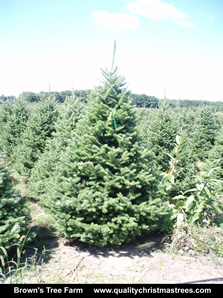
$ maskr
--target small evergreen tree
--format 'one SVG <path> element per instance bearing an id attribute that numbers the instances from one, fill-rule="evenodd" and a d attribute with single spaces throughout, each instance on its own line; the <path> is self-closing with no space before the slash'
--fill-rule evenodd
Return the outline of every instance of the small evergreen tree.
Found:
<path id="1" fill-rule="evenodd" d="M 196 156 L 197 159 L 204 160 L 208 158 L 208 153 L 212 147 L 215 143 L 216 134 L 217 134 L 218 127 L 215 116 L 214 116 L 213 112 L 209 109 L 202 109 L 199 114 L 198 117 L 196 124 L 195 122 L 195 127 L 192 139 L 193 152 Z"/>
<path id="2" fill-rule="evenodd" d="M 153 123 L 154 120 L 157 116 L 158 111 L 154 109 L 144 108 L 136 109 L 137 125 L 137 127 L 139 134 L 141 137 L 144 144 L 144 146 L 148 148 L 148 145 L 150 145 L 151 139 L 151 127 Z"/>
<path id="3" fill-rule="evenodd" d="M 216 177 L 221 179 L 222 181 L 223 179 L 223 125 L 222 127 L 219 131 L 216 137 L 215 145 L 212 148 L 209 153 L 209 160 L 213 162 L 216 161 L 215 164 L 217 168 L 214 174 Z"/>
<path id="4" fill-rule="evenodd" d="M 167 185 L 169 181 L 169 187 L 167 186 L 168 190 L 166 194 L 168 198 L 171 203 L 172 198 L 182 194 L 187 190 L 191 189 L 195 187 L 196 179 L 195 181 L 196 170 L 194 157 L 191 148 L 191 144 L 189 139 L 185 132 L 182 132 L 181 135 L 176 135 L 176 142 L 174 150 L 169 155 L 170 159 L 169 164 L 169 168 L 168 173 L 164 173 L 164 184 L 167 180 Z"/>
<path id="5" fill-rule="evenodd" d="M 9 102 L 5 103 L 1 111 L 1 121 L 0 119 L 1 127 L 1 132 L 0 143 L 1 149 L 8 159 L 10 159 L 10 157 L 14 149 L 17 145 L 19 141 L 20 137 L 22 133 L 25 129 L 27 120 L 29 115 L 24 103 L 21 101 L 16 101 L 15 103 Z"/>
<path id="6" fill-rule="evenodd" d="M 20 236 L 26 235 L 28 228 L 29 216 L 27 212 L 26 199 L 20 196 L 20 194 L 12 189 L 12 182 L 10 178 L 7 170 L 3 168 L 0 168 L 0 246 L 2 246 L 7 250 L 12 249 L 13 245 L 17 244 Z"/>
<path id="7" fill-rule="evenodd" d="M 11 105 L 9 101 L 8 103 L 7 101 L 0 105 L 0 150 L 2 155 L 4 155 L 4 151 L 6 146 L 5 145 L 6 142 L 5 141 L 4 129 L 10 116 L 11 116 L 13 108 L 12 107 L 12 103 Z"/>
<path id="8" fill-rule="evenodd" d="M 113 72 L 103 71 L 103 75 L 105 79 L 103 86 L 96 89 L 91 96 L 85 117 L 79 121 L 75 135 L 69 144 L 66 151 L 62 153 L 53 175 L 49 181 L 47 190 L 41 199 L 56 218 L 57 227 L 61 235 L 69 239 L 79 239 L 84 242 L 102 247 L 108 243 L 115 244 L 120 244 L 124 242 L 129 242 L 146 231 L 148 232 L 157 228 L 159 222 L 166 210 L 166 203 L 162 202 L 157 193 L 158 183 L 150 153 L 142 149 L 136 128 L 136 120 L 134 108 L 130 103 L 130 97 L 124 86 L 124 79 L 117 75 L 117 68 Z"/>
<path id="9" fill-rule="evenodd" d="M 83 109 L 83 105 L 76 98 L 70 97 L 65 100 L 64 104 L 64 108 L 61 108 L 59 112 L 58 118 L 55 124 L 55 133 L 52 134 L 52 139 L 48 139 L 46 143 L 46 148 L 39 158 L 31 172 L 31 175 L 29 179 L 28 186 L 31 191 L 33 196 L 37 199 L 39 199 L 41 194 L 43 194 L 49 178 L 53 175 L 54 170 L 60 156 L 61 152 L 63 152 L 66 148 L 70 139 L 71 139 L 77 124 L 77 123 L 81 117 Z"/>
<path id="10" fill-rule="evenodd" d="M 155 116 L 151 125 L 148 140 L 149 146 L 155 155 L 155 160 L 161 171 L 166 172 L 169 168 L 169 159 L 167 155 L 174 149 L 175 145 L 175 140 L 177 132 L 177 129 L 174 115 L 171 111 L 167 104 L 164 102 L 160 107 L 160 108 L 157 112 L 156 116 Z"/>
<path id="11" fill-rule="evenodd" d="M 25 176 L 29 176 L 32 169 L 35 163 L 43 152 L 45 148 L 46 140 L 52 136 L 52 134 L 55 130 L 55 122 L 57 118 L 57 114 L 56 103 L 53 99 L 49 99 L 44 101 L 39 104 L 37 110 L 32 113 L 27 122 L 26 128 L 21 136 L 19 145 L 15 149 L 13 155 L 14 166 L 17 171 L 21 174 Z"/>

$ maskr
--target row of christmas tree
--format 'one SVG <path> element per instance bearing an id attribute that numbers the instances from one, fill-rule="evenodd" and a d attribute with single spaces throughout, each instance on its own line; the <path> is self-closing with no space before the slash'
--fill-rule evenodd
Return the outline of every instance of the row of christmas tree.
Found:
<path id="1" fill-rule="evenodd" d="M 103 71 L 104 83 L 90 94 L 86 105 L 74 98 L 67 98 L 64 104 L 58 104 L 52 97 L 37 104 L 29 111 L 26 104 L 20 101 L 13 103 L 5 103 L 0 112 L 1 137 L 0 142 L 1 150 L 17 171 L 25 177 L 32 195 L 46 211 L 55 216 L 58 233 L 69 240 L 76 239 L 95 245 L 103 246 L 109 243 L 118 244 L 131 241 L 144 233 L 169 227 L 177 221 L 177 215 L 172 217 L 174 208 L 170 206 L 174 199 L 187 192 L 187 197 L 178 199 L 182 208 L 201 177 L 200 172 L 206 170 L 208 175 L 211 171 L 206 160 L 220 161 L 220 167 L 214 171 L 215 178 L 223 180 L 223 160 L 222 119 L 213 109 L 185 110 L 171 109 L 165 102 L 157 109 L 147 109 L 137 110 L 131 103 L 131 97 L 125 86 L 124 79 L 115 71 Z M 212 190 L 212 197 L 221 193 L 221 185 Z M 210 202 L 201 211 L 209 208 Z M 188 209 L 188 219 L 192 210 Z M 202 222 L 203 218 L 195 219 Z"/>

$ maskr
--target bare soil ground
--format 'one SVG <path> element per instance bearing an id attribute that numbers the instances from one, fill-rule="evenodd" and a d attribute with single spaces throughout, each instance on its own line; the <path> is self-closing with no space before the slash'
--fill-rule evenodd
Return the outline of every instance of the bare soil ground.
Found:
<path id="1" fill-rule="evenodd" d="M 143 283 L 148 284 L 171 283 L 176 284 L 222 277 L 221 281 L 209 281 L 209 283 L 223 283 L 223 259 L 214 259 L 209 256 L 204 256 L 192 257 L 166 253 L 159 245 L 159 239 L 155 238 L 152 242 L 150 238 L 145 246 L 138 243 L 125 244 L 125 245 L 100 248 L 93 247 L 77 242 L 69 245 L 61 239 L 53 239 L 48 242 L 48 251 L 51 257 L 39 267 L 38 272 L 28 274 L 25 278 L 24 283 L 79 283 L 83 284 L 88 283 L 111 283 L 115 284 L 126 283 L 131 284 Z"/>

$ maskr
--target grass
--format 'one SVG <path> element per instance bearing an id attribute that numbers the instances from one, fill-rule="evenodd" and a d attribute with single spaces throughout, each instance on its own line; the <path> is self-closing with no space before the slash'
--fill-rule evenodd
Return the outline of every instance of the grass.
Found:
<path id="1" fill-rule="evenodd" d="M 0 247 L 0 283 L 5 283 L 18 284 L 29 283 L 29 280 L 35 278 L 36 279 L 43 265 L 50 259 L 50 255 L 53 251 L 53 249 L 56 245 L 51 232 L 48 227 L 44 227 L 42 220 L 38 222 L 42 225 L 41 226 L 33 225 L 30 229 L 36 236 L 33 242 L 26 244 L 26 237 L 22 237 L 18 240 L 18 244 L 10 255 L 8 253 L 4 248 L 5 247 Z M 51 244 L 48 249 L 48 244 L 51 238 Z"/>
<path id="2" fill-rule="evenodd" d="M 27 235 L 19 238 L 16 246 L 15 247 L 16 253 L 13 254 L 13 256 L 8 254 L 8 253 L 4 247 L 0 247 L 0 283 L 8 283 L 12 284 L 23 283 L 26 275 L 27 277 L 27 273 L 36 273 L 41 264 L 41 262 L 44 258 L 45 251 L 42 251 L 41 257 L 38 256 L 37 249 L 34 249 L 34 254 L 24 258 L 25 252 L 25 247 L 27 238 L 30 231 L 28 231 Z"/>
<path id="3" fill-rule="evenodd" d="M 188 226 L 185 228 L 180 230 L 178 229 L 174 230 L 167 240 L 166 243 L 166 250 L 170 252 L 184 254 L 192 256 L 201 255 L 209 255 L 215 257 L 219 257 L 219 258 L 223 257 L 223 231 L 222 227 L 212 226 L 205 227 L 193 226 Z"/>
<path id="4" fill-rule="evenodd" d="M 46 214 L 43 210 L 37 203 L 31 202 L 30 201 L 30 206 L 29 206 L 31 218 L 32 218 L 32 225 L 42 227 L 44 227 L 49 230 L 50 233 L 53 233 L 55 225 L 55 220 L 53 216 L 49 214 Z"/>

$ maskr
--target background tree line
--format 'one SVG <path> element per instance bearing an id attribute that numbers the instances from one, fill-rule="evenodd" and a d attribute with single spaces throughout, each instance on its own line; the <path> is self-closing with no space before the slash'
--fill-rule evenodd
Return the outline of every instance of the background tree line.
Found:
<path id="1" fill-rule="evenodd" d="M 53 96 L 58 102 L 63 103 L 67 96 L 75 96 L 79 98 L 83 103 L 86 103 L 89 95 L 92 91 L 90 88 L 86 90 L 67 90 L 59 92 L 55 91 L 47 92 L 41 92 L 37 93 L 26 91 L 22 92 L 18 97 L 18 99 L 22 99 L 27 102 L 31 103 L 38 102 L 45 98 L 48 98 L 49 95 Z M 164 101 L 168 102 L 169 106 L 173 108 L 182 107 L 204 107 L 206 106 L 215 107 L 219 109 L 223 109 L 223 103 L 220 101 L 216 102 L 203 100 L 175 99 L 167 99 Z M 158 99 L 157 97 L 144 94 L 137 94 L 131 93 L 132 103 L 138 107 L 151 108 L 158 108 L 163 99 Z M 0 104 L 7 101 L 15 101 L 17 97 L 13 96 L 8 96 L 0 95 Z"/>

